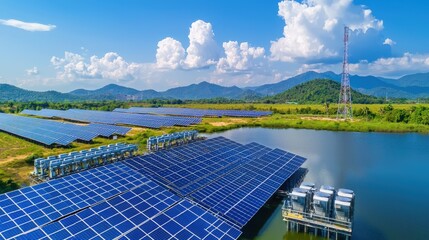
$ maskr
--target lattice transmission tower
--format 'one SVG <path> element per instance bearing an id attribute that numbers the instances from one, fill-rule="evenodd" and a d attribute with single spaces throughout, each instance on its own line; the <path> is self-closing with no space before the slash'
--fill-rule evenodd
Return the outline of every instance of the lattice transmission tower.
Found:
<path id="1" fill-rule="evenodd" d="M 337 119 L 352 119 L 352 106 L 351 91 L 349 75 L 348 52 L 349 29 L 346 25 L 344 28 L 344 53 L 341 86 L 339 97 L 337 116 Z"/>

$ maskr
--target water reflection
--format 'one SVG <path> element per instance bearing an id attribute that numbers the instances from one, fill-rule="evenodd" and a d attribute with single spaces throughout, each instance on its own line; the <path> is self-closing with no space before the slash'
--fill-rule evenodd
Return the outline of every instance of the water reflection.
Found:
<path id="1" fill-rule="evenodd" d="M 308 159 L 304 165 L 309 171 L 305 180 L 314 182 L 319 185 L 324 184 L 332 185 L 338 188 L 349 188 L 354 190 L 357 196 L 353 239 L 429 239 L 429 224 L 427 220 L 429 213 L 427 202 L 429 198 L 429 173 L 429 136 L 417 134 L 352 133 L 308 130 L 284 129 L 243 128 L 210 135 L 212 137 L 221 135 L 241 143 L 257 142 L 272 148 L 280 148 L 304 156 Z M 258 239 L 310 239 L 306 236 L 285 233 L 285 227 L 281 219 L 280 209 L 277 209 L 261 231 Z"/>

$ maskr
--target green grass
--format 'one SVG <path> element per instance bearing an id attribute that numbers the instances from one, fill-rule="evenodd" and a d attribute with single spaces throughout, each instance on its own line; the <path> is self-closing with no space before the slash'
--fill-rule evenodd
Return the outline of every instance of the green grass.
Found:
<path id="1" fill-rule="evenodd" d="M 269 111 L 275 111 L 283 113 L 287 112 L 288 110 L 293 111 L 297 108 L 304 108 L 309 107 L 322 111 L 326 110 L 324 104 L 275 104 L 253 103 L 246 103 L 244 104 L 194 104 L 172 105 L 165 105 L 171 107 L 185 107 L 192 108 L 215 109 L 233 109 L 242 110 L 249 109 Z M 357 109 L 367 107 L 373 112 L 378 112 L 381 108 L 386 106 L 388 104 L 353 104 L 353 109 Z M 396 109 L 407 109 L 413 106 L 422 106 L 429 107 L 429 104 L 391 104 Z M 331 102 L 330 109 L 337 109 L 337 104 Z"/>

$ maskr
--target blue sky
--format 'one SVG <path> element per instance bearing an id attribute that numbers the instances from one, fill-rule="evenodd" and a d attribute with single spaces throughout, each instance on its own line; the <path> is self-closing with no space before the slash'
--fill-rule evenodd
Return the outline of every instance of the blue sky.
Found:
<path id="1" fill-rule="evenodd" d="M 12 84 L 28 89 L 69 91 L 78 88 L 95 89 L 111 82 L 140 89 L 164 90 L 172 87 L 207 81 L 223 85 L 252 86 L 276 82 L 309 70 L 339 72 L 341 68 L 343 25 L 352 27 L 350 35 L 350 72 L 354 74 L 396 77 L 406 74 L 429 71 L 429 48 L 427 44 L 428 34 L 424 29 L 429 17 L 425 12 L 427 3 L 423 2 L 348 0 L 279 1 L 267 0 L 231 1 L 222 0 L 212 1 L 178 0 L 113 1 L 75 0 L 64 1 L 32 0 L 2 0 L 0 6 L 0 82 Z"/>

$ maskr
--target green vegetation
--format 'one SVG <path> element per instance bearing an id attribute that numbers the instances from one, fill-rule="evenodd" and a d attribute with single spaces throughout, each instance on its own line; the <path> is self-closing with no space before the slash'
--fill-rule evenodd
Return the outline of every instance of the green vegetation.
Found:
<path id="1" fill-rule="evenodd" d="M 15 190 L 19 188 L 19 184 L 18 184 L 11 179 L 6 180 L 8 181 L 4 181 L 0 180 L 0 194 Z"/>
<path id="2" fill-rule="evenodd" d="M 269 103 L 284 103 L 288 102 L 305 103 L 334 103 L 338 102 L 339 93 L 341 85 L 334 81 L 326 79 L 318 79 L 306 82 L 293 87 L 292 88 L 274 96 L 268 97 L 265 98 L 264 102 Z M 371 103 L 381 103 L 384 101 L 373 96 L 365 95 L 356 91 L 352 90 L 353 102 L 356 103 L 362 103 L 366 104 Z"/>

